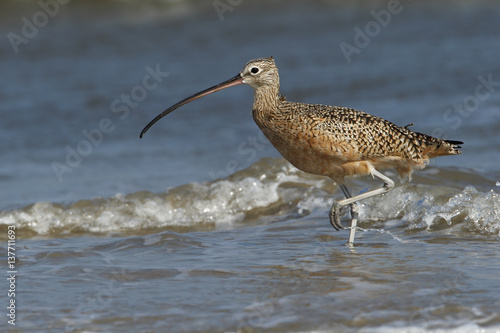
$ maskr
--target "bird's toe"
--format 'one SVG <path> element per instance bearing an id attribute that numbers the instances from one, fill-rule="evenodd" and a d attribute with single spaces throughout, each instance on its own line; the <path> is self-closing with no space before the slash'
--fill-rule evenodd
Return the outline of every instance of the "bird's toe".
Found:
<path id="1" fill-rule="evenodd" d="M 330 222 L 333 228 L 336 230 L 344 229 L 340 222 L 340 214 L 342 206 L 340 205 L 336 202 L 334 202 L 330 211 Z"/>

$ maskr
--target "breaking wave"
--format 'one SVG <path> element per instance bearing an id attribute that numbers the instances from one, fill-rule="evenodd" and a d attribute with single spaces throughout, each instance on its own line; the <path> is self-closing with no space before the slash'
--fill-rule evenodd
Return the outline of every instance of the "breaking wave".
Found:
<path id="1" fill-rule="evenodd" d="M 329 208 L 335 198 L 341 198 L 341 193 L 329 179 L 310 175 L 300 172 L 282 159 L 265 158 L 251 166 L 224 179 L 184 185 L 159 193 L 141 191 L 126 195 L 118 194 L 112 197 L 83 200 L 67 205 L 49 202 L 39 202 L 20 209 L 0 211 L 0 225 L 15 224 L 27 237 L 40 235 L 51 236 L 69 236 L 77 234 L 89 234 L 129 233 L 146 234 L 159 229 L 181 231 L 207 230 L 240 227 L 246 225 L 297 219 L 319 210 L 327 225 Z M 407 231 L 440 231 L 487 235 L 500 235 L 500 195 L 493 190 L 482 192 L 470 185 L 460 189 L 449 186 L 427 184 L 401 184 L 385 195 L 362 202 L 360 214 L 361 226 L 386 227 L 388 220 Z M 466 180 L 469 175 L 465 172 L 457 172 L 455 176 Z"/>

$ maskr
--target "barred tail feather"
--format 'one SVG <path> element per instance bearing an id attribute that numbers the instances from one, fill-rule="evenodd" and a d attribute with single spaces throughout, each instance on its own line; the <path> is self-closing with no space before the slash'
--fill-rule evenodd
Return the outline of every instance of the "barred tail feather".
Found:
<path id="1" fill-rule="evenodd" d="M 450 144 L 452 147 L 452 148 L 456 149 L 460 149 L 463 147 L 459 146 L 465 143 L 461 141 L 451 140 L 444 140 L 445 142 Z"/>
<path id="2" fill-rule="evenodd" d="M 460 150 L 463 143 L 462 141 L 450 140 L 439 140 L 433 148 L 435 148 L 428 152 L 428 157 L 431 158 L 439 156 L 454 155 L 458 155 L 463 153 Z"/>

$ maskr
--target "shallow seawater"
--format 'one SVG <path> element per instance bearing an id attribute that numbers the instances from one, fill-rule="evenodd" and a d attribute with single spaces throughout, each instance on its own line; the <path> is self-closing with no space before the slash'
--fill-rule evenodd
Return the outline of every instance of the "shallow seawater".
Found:
<path id="1" fill-rule="evenodd" d="M 500 208 L 499 135 L 500 122 L 499 9 L 494 2 L 402 2 L 387 22 L 347 59 L 340 46 L 342 42 L 356 46 L 356 27 L 363 29 L 388 9 L 388 2 L 350 3 L 327 1 L 312 5 L 292 1 L 286 6 L 261 2 L 227 2 L 232 8 L 222 12 L 212 2 L 202 5 L 192 1 L 67 3 L 17 49 L 6 37 L 0 47 L 0 70 L 5 84 L 0 87 L 0 157 L 0 249 L 9 256 L 9 226 L 15 226 L 16 296 L 8 296 L 7 267 L 1 275 L 2 330 L 19 332 L 500 332 Z M 231 88 L 185 106 L 158 123 L 141 140 L 138 133 L 157 114 L 180 99 L 235 75 L 249 59 L 273 55 L 279 67 L 282 91 L 289 100 L 355 107 L 402 125 L 413 123 L 416 131 L 465 142 L 462 155 L 434 159 L 426 169 L 415 173 L 411 182 L 399 182 L 393 170 L 383 172 L 396 181 L 396 187 L 384 195 L 360 202 L 360 218 L 354 246 L 346 246 L 348 230 L 336 231 L 329 225 L 328 214 L 333 201 L 343 197 L 335 184 L 327 178 L 302 173 L 282 159 L 254 125 L 251 115 L 252 93 L 249 87 Z M 42 9 L 38 3 L 2 2 L 1 6 L 1 31 L 22 34 L 23 16 L 30 20 Z M 368 176 L 346 181 L 352 193 L 361 193 L 382 185 Z M 12 298 L 16 301 L 16 325 L 9 325 L 6 308 Z M 347 210 L 341 223 L 350 225 Z"/>

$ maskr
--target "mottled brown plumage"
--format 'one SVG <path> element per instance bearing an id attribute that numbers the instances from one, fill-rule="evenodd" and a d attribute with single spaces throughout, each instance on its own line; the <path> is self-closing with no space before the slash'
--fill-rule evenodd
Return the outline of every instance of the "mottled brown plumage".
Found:
<path id="1" fill-rule="evenodd" d="M 353 243 L 357 214 L 356 201 L 389 191 L 394 185 L 391 179 L 377 171 L 393 167 L 403 177 L 411 178 L 412 172 L 424 168 L 430 159 L 438 156 L 462 154 L 459 150 L 461 142 L 438 139 L 421 133 L 411 131 L 408 127 L 413 124 L 401 127 L 381 118 L 351 108 L 291 102 L 279 95 L 279 75 L 274 60 L 271 56 L 250 61 L 237 76 L 185 99 L 166 110 L 149 123 L 141 133 L 141 137 L 156 121 L 184 104 L 219 90 L 239 84 L 249 84 L 254 90 L 254 101 L 252 111 L 253 118 L 264 134 L 285 159 L 302 171 L 314 174 L 328 176 L 339 184 L 346 198 L 333 204 L 330 214 L 330 222 L 335 229 L 342 228 L 339 218 L 341 208 L 347 205 L 351 205 L 351 232 L 348 243 Z M 349 176 L 370 174 L 384 181 L 384 187 L 353 197 L 344 184 L 344 177 Z"/>
<path id="2" fill-rule="evenodd" d="M 461 154 L 454 142 L 445 141 L 398 126 L 386 120 L 351 108 L 289 102 L 281 99 L 275 108 L 263 110 L 254 109 L 253 113 L 255 121 L 267 137 L 284 157 L 300 170 L 310 173 L 328 176 L 341 185 L 345 176 L 370 173 L 365 164 L 369 163 L 377 169 L 395 168 L 401 176 L 410 178 L 414 169 L 423 169 L 430 158 L 445 155 Z M 353 162 L 367 162 L 356 164 Z"/>

